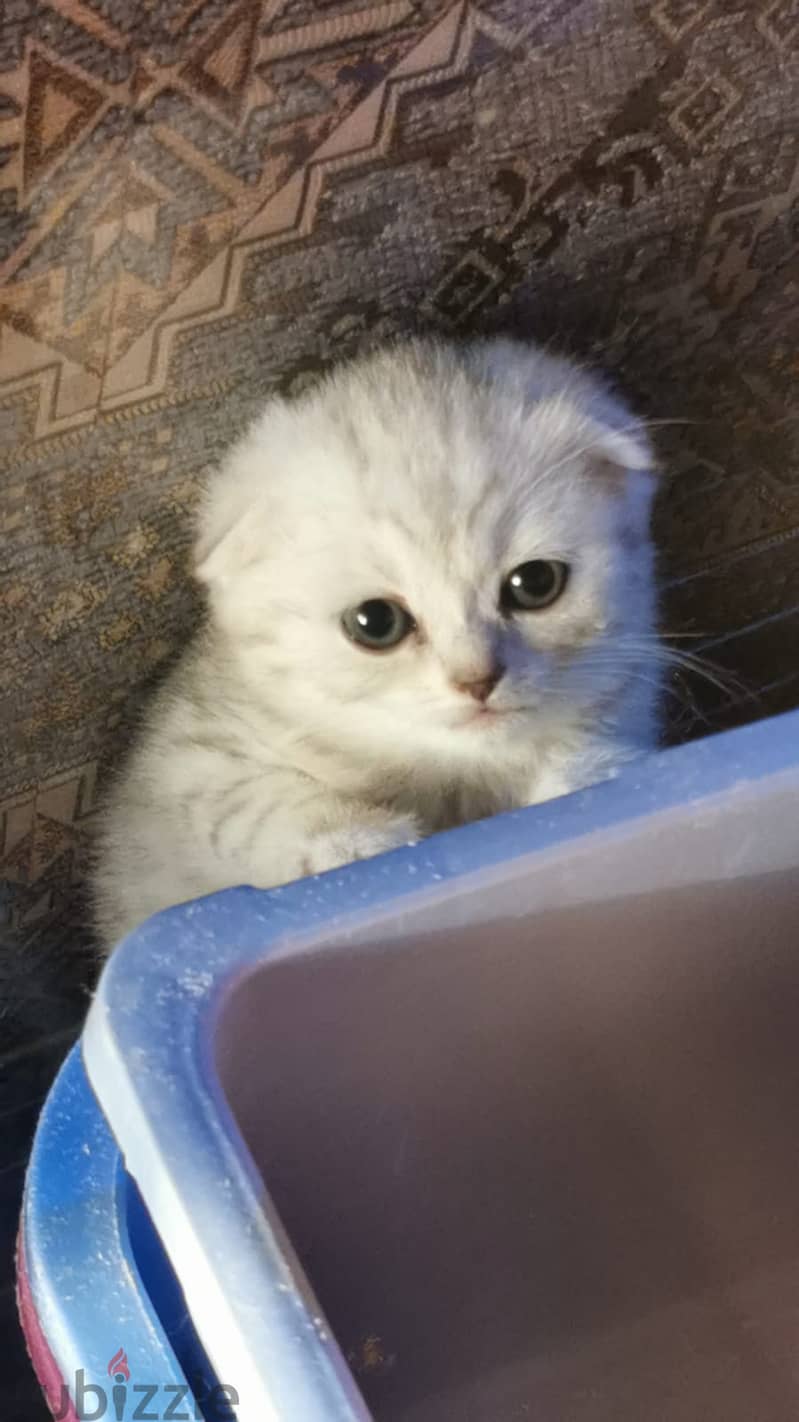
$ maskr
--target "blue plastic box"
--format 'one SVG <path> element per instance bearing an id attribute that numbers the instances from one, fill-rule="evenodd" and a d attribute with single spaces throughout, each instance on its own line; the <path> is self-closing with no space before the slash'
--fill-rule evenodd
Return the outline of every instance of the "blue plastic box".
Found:
<path id="1" fill-rule="evenodd" d="M 799 1307 L 799 1045 L 799 713 L 663 753 L 585 793 L 458 830 L 379 859 L 269 892 L 236 889 L 159 915 L 126 939 L 105 969 L 80 1045 L 66 1062 L 39 1124 L 24 1201 L 20 1280 L 30 1346 L 55 1404 L 61 1380 L 89 1417 L 102 1392 L 109 1416 L 131 1417 L 144 1387 L 154 1387 L 153 1415 L 238 1417 L 242 1422 L 350 1422 L 371 1417 L 408 1422 L 514 1422 L 526 1418 L 588 1422 L 762 1417 L 770 1368 L 799 1411 Z"/>

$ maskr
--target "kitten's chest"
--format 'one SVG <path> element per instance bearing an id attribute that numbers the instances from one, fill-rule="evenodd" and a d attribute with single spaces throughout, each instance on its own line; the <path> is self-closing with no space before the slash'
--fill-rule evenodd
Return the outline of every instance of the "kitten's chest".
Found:
<path id="1" fill-rule="evenodd" d="M 539 739 L 529 751 L 503 760 L 464 766 L 432 765 L 426 775 L 418 772 L 411 783 L 404 786 L 394 803 L 405 812 L 414 815 L 421 823 L 426 833 L 435 833 L 554 798 L 607 777 L 620 761 L 620 748 L 617 743 L 586 735 L 580 728 L 564 728 L 563 734 L 546 742 Z"/>
<path id="2" fill-rule="evenodd" d="M 488 817 L 517 807 L 524 801 L 518 797 L 518 787 L 509 776 L 495 774 L 477 777 L 453 776 L 446 781 L 433 782 L 425 789 L 415 807 L 416 814 L 421 814 L 427 833 L 435 833 Z"/>

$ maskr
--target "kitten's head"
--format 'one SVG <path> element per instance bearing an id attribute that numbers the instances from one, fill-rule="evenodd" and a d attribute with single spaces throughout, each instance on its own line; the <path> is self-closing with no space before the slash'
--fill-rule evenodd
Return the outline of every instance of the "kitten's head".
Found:
<path id="1" fill-rule="evenodd" d="M 345 367 L 298 401 L 271 403 L 212 483 L 203 508 L 197 550 L 197 573 L 208 586 L 213 619 L 231 644 L 255 691 L 299 733 L 382 764 L 509 759 L 550 727 L 622 720 L 653 624 L 654 600 L 649 521 L 652 487 L 650 447 L 626 412 L 573 365 L 504 340 L 465 349 L 418 341 Z"/>

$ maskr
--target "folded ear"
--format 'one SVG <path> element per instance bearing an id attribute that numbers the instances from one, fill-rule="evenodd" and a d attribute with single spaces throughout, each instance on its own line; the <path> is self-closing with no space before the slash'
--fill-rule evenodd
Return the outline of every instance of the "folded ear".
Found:
<path id="1" fill-rule="evenodd" d="M 657 486 L 655 458 L 649 441 L 639 426 L 617 428 L 592 421 L 584 429 L 584 480 L 593 487 L 603 490 L 608 501 L 614 505 L 615 524 L 619 538 L 628 547 L 647 546 L 651 537 L 651 516 Z"/>
<path id="2" fill-rule="evenodd" d="M 262 415 L 227 456 L 220 469 L 209 478 L 202 496 L 196 518 L 193 569 L 198 580 L 206 584 L 221 584 L 233 578 L 262 556 L 270 468 L 274 463 L 274 454 L 266 448 L 266 435 L 275 422 L 276 401 Z"/>
<path id="3" fill-rule="evenodd" d="M 263 565 L 269 521 L 259 501 L 253 495 L 253 481 L 245 479 L 243 484 L 237 477 L 230 461 L 212 480 L 206 490 L 197 515 L 193 562 L 194 575 L 205 587 L 208 606 L 213 622 L 236 637 L 263 634 L 263 612 L 258 565 Z"/>
<path id="4" fill-rule="evenodd" d="M 204 584 L 223 582 L 250 560 L 253 552 L 247 550 L 246 515 L 234 497 L 235 491 L 230 481 L 224 480 L 225 489 L 213 486 L 206 490 L 196 519 L 196 533 L 193 554 L 193 571 L 196 578 Z"/>
<path id="5" fill-rule="evenodd" d="M 572 435 L 588 461 L 595 457 L 596 468 L 621 485 L 629 472 L 651 475 L 655 473 L 655 458 L 641 423 L 633 419 L 622 402 L 615 397 L 599 377 L 569 360 L 531 344 L 501 337 L 475 344 L 467 353 L 467 361 L 484 377 L 540 415 L 546 412 L 551 426 L 558 428 L 565 439 Z"/>
<path id="6" fill-rule="evenodd" d="M 606 424 L 592 416 L 581 425 L 581 436 L 586 461 L 592 472 L 604 478 L 610 487 L 623 488 L 627 483 L 627 476 L 633 474 L 643 476 L 642 482 L 653 485 L 656 472 L 656 462 L 651 445 L 641 427 L 632 421 L 629 427 Z"/>

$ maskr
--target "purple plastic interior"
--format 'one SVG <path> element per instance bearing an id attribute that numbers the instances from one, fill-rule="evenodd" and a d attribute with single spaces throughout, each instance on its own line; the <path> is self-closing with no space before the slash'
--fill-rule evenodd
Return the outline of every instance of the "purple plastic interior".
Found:
<path id="1" fill-rule="evenodd" d="M 774 1422 L 799 1416 L 799 873 L 746 873 L 747 852 L 738 832 L 739 877 L 644 893 L 621 893 L 531 915 L 512 896 L 483 904 L 481 925 L 447 932 L 421 921 L 387 943 L 374 939 L 266 964 L 231 996 L 218 1030 L 217 1057 L 228 1098 L 293 1244 L 378 1422 L 514 1422 L 543 1417 L 579 1422 Z M 783 833 L 764 807 L 763 834 Z"/>

